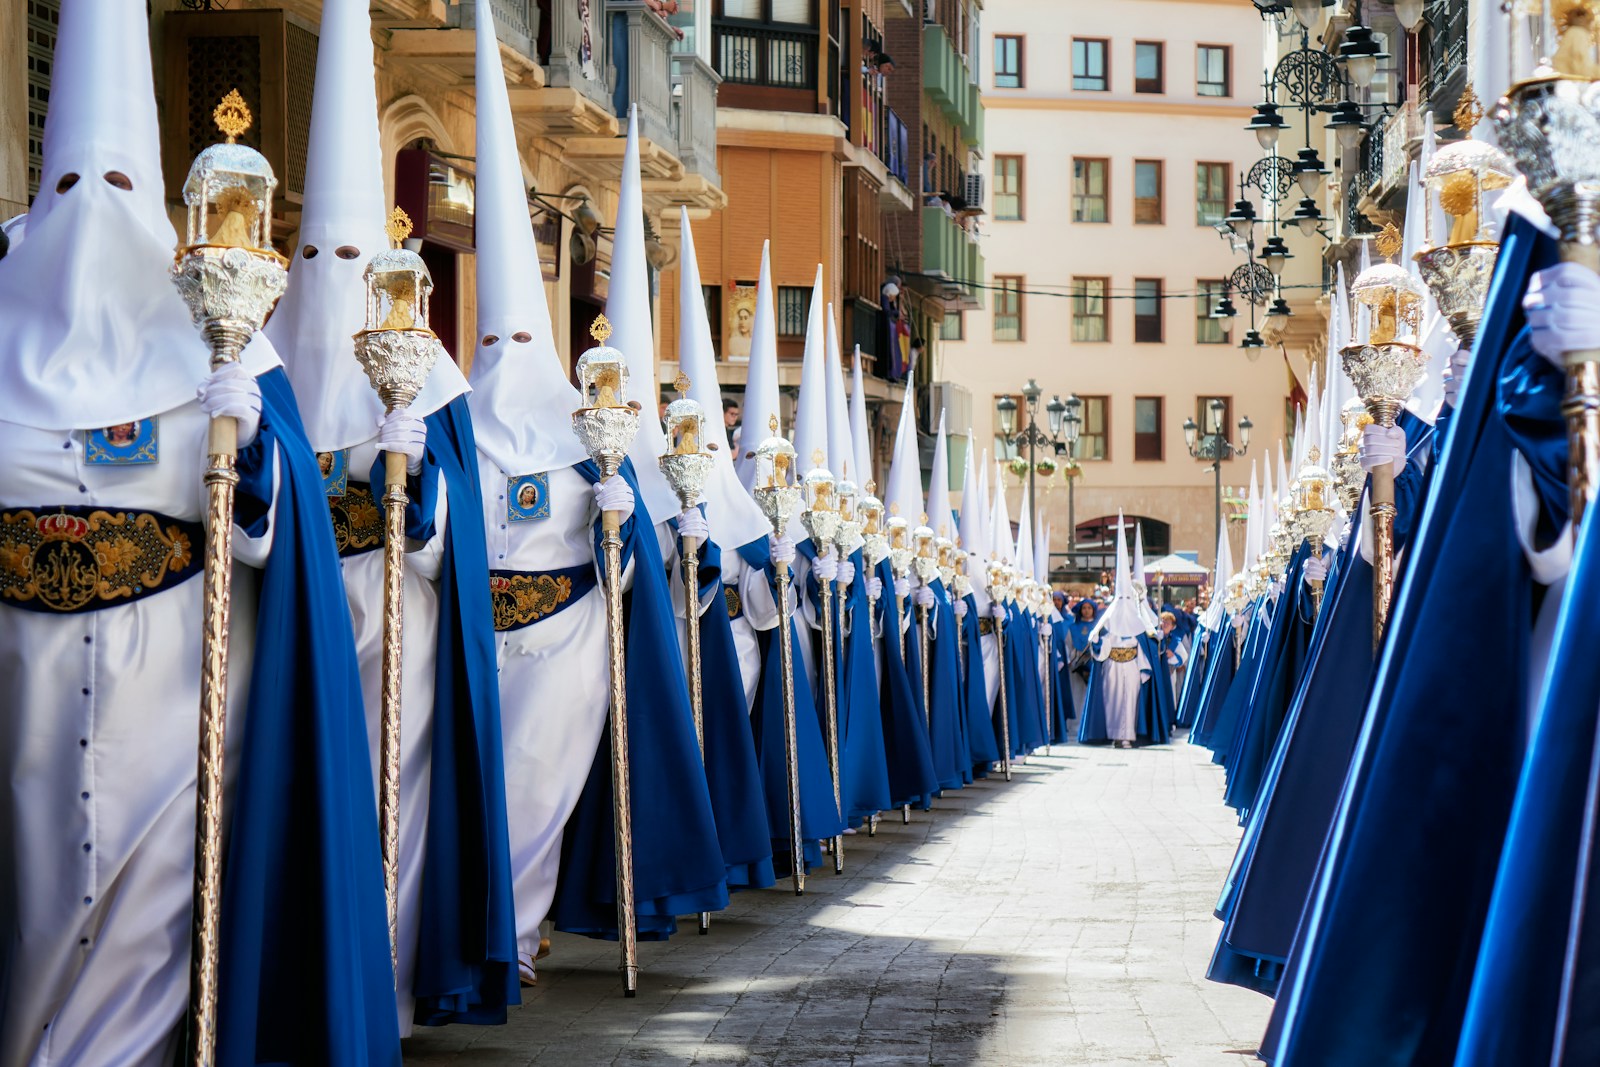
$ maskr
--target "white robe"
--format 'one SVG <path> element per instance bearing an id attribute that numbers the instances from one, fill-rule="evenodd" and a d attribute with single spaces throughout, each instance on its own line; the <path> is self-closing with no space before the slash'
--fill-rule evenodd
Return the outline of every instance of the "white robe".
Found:
<path id="1" fill-rule="evenodd" d="M 740 615 L 730 622 L 749 709 L 755 709 L 762 665 L 761 653 L 756 632 L 774 629 L 778 625 L 779 617 L 776 602 L 764 570 L 750 567 L 736 551 L 722 550 L 723 585 L 736 591 L 741 603 Z"/>
<path id="2" fill-rule="evenodd" d="M 1101 640 L 1093 655 L 1101 665 L 1099 676 L 1108 738 L 1113 741 L 1136 741 L 1137 709 L 1140 689 L 1144 676 L 1152 668 L 1136 637 L 1113 638 L 1108 635 Z M 1135 647 L 1138 653 L 1134 659 L 1121 663 L 1110 660 L 1109 655 L 1112 648 Z"/>
<path id="3" fill-rule="evenodd" d="M 563 830 L 576 805 L 596 754 L 609 708 L 606 611 L 603 590 L 597 585 L 555 614 L 517 630 L 497 633 L 509 836 L 519 956 L 530 964 L 540 941 L 540 925 L 548 913 L 556 887 Z M 595 565 L 594 528 L 599 516 L 590 483 L 571 466 L 547 472 L 550 515 L 543 519 L 508 522 L 506 496 L 507 478 L 531 472 L 504 471 L 481 450 L 478 454 L 490 570 L 537 572 Z"/>
<path id="4" fill-rule="evenodd" d="M 438 588 L 447 515 L 446 489 L 440 476 L 433 538 L 423 545 L 408 545 L 403 574 L 403 608 L 400 791 L 396 998 L 401 1036 L 411 1035 L 415 1001 L 413 993 L 419 933 L 421 887 L 427 836 L 439 603 Z M 357 651 L 375 789 L 375 803 L 381 803 L 381 666 L 383 643 L 383 551 L 382 546 L 341 560 Z M 353 480 L 365 481 L 378 454 L 376 437 L 348 451 L 348 469 Z M 382 509 L 383 484 L 371 485 L 374 502 Z"/>
<path id="5" fill-rule="evenodd" d="M 0 603 L 0 773 L 7 784 L 0 805 L 0 1066 L 168 1067 L 181 1040 L 180 1023 L 187 1003 L 201 651 L 202 576 L 197 574 L 179 586 L 96 611 L 73 614 L 38 613 Z M 197 522 L 205 515 L 204 473 L 208 419 L 192 401 L 158 416 L 159 461 L 147 466 L 85 466 L 82 432 L 42 431 L 0 422 L 0 508 L 96 505 L 150 511 Z M 260 540 L 235 529 L 228 735 L 230 765 L 240 733 L 254 647 L 257 582 L 249 569 L 262 565 L 271 546 L 271 524 Z"/>

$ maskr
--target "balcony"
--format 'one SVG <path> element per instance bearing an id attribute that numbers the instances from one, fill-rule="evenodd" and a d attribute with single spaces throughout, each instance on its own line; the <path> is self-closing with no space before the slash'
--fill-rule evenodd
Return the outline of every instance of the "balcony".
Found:
<path id="1" fill-rule="evenodd" d="M 459 2 L 434 5 L 435 17 L 396 21 L 399 12 L 392 10 L 374 14 L 374 24 L 390 29 L 390 48 L 387 59 L 392 65 L 409 67 L 411 73 L 441 79 L 452 87 L 461 87 L 475 75 L 475 5 Z M 541 15 L 535 0 L 492 0 L 498 39 L 503 44 L 502 57 L 510 83 L 536 88 L 543 84 L 543 73 L 536 58 Z M 400 5 L 381 5 L 393 10 Z"/>
<path id="2" fill-rule="evenodd" d="M 819 33 L 815 27 L 736 19 L 718 18 L 713 21 L 713 55 L 723 83 L 734 90 L 736 105 L 776 110 L 815 111 L 817 85 Z"/>
<path id="3" fill-rule="evenodd" d="M 673 57 L 673 90 L 676 120 L 675 131 L 679 157 L 688 172 L 700 175 L 716 185 L 721 185 L 717 166 L 716 107 L 720 77 L 696 56 L 679 54 Z"/>
<path id="4" fill-rule="evenodd" d="M 637 106 L 640 136 L 658 143 L 676 144 L 673 109 L 672 46 L 676 37 L 668 24 L 641 0 L 608 0 L 604 8 L 610 20 L 610 46 L 613 69 L 612 108 L 619 119 L 625 118 L 631 105 Z"/>
<path id="5" fill-rule="evenodd" d="M 1419 92 L 1424 107 L 1441 117 L 1450 113 L 1466 83 L 1469 40 L 1468 21 L 1468 4 L 1432 0 L 1425 7 L 1425 22 L 1419 34 L 1422 50 Z"/>
<path id="6" fill-rule="evenodd" d="M 882 135 L 878 138 L 877 152 L 890 175 L 909 187 L 909 166 L 910 154 L 908 129 L 898 115 L 890 108 L 884 108 L 881 113 L 882 119 Z"/>
<path id="7" fill-rule="evenodd" d="M 542 20 L 548 24 L 548 32 L 540 35 L 548 43 L 544 58 L 549 88 L 538 94 L 512 95 L 513 112 L 532 118 L 539 131 L 548 135 L 586 135 L 615 136 L 620 130 L 613 108 L 613 70 L 604 18 L 597 0 L 588 7 L 588 19 L 580 16 L 579 5 L 573 0 L 538 0 Z"/>
<path id="8" fill-rule="evenodd" d="M 928 24 L 923 27 L 923 88 L 929 97 L 960 130 L 965 144 L 974 145 L 981 143 L 983 128 L 983 113 L 978 86 L 974 84 L 965 61 L 953 47 L 943 27 L 938 24 Z"/>
<path id="9" fill-rule="evenodd" d="M 942 207 L 925 206 L 920 209 L 922 213 L 922 240 L 921 273 L 934 281 L 938 296 L 953 308 L 974 309 L 982 306 L 975 283 L 981 283 L 984 277 L 985 263 L 975 238 L 950 218 Z"/>

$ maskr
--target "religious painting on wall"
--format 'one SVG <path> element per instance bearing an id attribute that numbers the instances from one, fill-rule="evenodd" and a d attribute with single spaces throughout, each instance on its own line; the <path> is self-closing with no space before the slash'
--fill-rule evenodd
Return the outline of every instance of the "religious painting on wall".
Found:
<path id="1" fill-rule="evenodd" d="M 728 322 L 730 326 L 724 342 L 723 355 L 726 360 L 746 361 L 750 358 L 757 289 L 755 285 L 735 284 L 730 290 Z"/>

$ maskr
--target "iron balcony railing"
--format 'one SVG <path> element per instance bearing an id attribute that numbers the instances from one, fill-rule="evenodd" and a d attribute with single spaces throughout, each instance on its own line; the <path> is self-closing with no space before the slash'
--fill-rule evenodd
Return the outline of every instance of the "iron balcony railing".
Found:
<path id="1" fill-rule="evenodd" d="M 747 20 L 716 19 L 713 24 L 715 38 L 713 52 L 717 60 L 717 72 L 726 83 L 803 90 L 816 90 L 818 33 L 814 27 L 784 26 Z"/>

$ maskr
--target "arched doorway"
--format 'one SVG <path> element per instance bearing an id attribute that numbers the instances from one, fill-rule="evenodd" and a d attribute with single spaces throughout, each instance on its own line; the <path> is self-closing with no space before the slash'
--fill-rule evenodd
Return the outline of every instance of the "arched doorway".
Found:
<path id="1" fill-rule="evenodd" d="M 1070 578 L 1078 580 L 1097 580 L 1101 572 L 1111 573 L 1115 568 L 1117 515 L 1109 515 L 1086 520 L 1078 523 L 1076 528 Z M 1126 515 L 1122 518 L 1131 562 L 1135 528 L 1142 529 L 1144 552 L 1147 560 L 1166 555 L 1171 551 L 1170 524 L 1148 516 Z"/>

